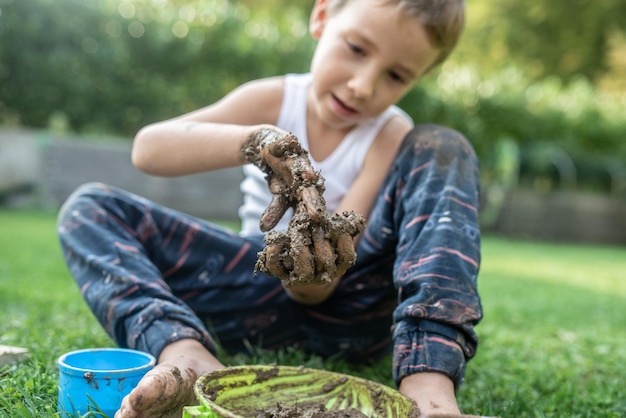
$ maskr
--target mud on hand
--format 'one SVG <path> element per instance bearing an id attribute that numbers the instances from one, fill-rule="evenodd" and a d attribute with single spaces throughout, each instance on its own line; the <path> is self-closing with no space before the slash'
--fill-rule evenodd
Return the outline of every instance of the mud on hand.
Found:
<path id="1" fill-rule="evenodd" d="M 307 151 L 302 148 L 297 138 L 291 134 L 285 134 L 273 129 L 262 129 L 250 136 L 243 146 L 242 152 L 247 161 L 257 166 L 265 173 L 269 188 L 273 196 L 272 200 L 260 218 L 260 229 L 264 232 L 270 231 L 265 237 L 265 247 L 258 255 L 255 272 L 260 271 L 279 277 L 287 287 L 311 284 L 325 284 L 342 275 L 356 262 L 356 253 L 354 249 L 354 238 L 364 229 L 366 222 L 364 217 L 353 212 L 332 215 L 328 214 L 323 196 L 324 188 L 324 178 L 312 168 Z M 289 208 L 294 208 L 294 213 L 286 232 L 271 231 Z"/>

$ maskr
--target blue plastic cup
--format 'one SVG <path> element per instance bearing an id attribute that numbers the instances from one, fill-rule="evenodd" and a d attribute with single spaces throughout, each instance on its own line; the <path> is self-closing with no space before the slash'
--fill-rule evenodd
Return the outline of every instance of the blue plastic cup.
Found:
<path id="1" fill-rule="evenodd" d="M 58 406 L 61 417 L 77 417 L 92 411 L 98 417 L 107 416 L 112 418 L 121 405 L 122 400 L 137 384 L 146 373 L 153 368 L 157 360 L 150 354 L 130 349 L 114 348 L 98 348 L 73 351 L 63 355 L 58 359 L 59 375 Z"/>

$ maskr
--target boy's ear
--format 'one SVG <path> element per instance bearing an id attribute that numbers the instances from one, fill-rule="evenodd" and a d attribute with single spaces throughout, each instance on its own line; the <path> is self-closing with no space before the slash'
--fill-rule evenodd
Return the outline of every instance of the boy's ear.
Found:
<path id="1" fill-rule="evenodd" d="M 315 40 L 319 40 L 322 34 L 327 18 L 327 0 L 316 0 L 314 5 L 310 16 L 309 27 L 309 31 L 311 35 Z"/>

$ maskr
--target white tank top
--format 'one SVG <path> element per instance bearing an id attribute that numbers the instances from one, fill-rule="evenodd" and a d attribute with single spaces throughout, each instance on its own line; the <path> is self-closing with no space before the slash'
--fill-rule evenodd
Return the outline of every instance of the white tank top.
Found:
<path id="1" fill-rule="evenodd" d="M 325 180 L 325 188 L 324 197 L 328 211 L 333 213 L 339 205 L 343 197 L 361 170 L 367 152 L 383 125 L 396 115 L 400 115 L 411 121 L 410 117 L 396 106 L 391 106 L 379 116 L 365 121 L 351 130 L 332 153 L 322 161 L 315 161 L 309 156 L 314 169 L 320 172 Z M 309 150 L 306 123 L 306 106 L 308 90 L 312 80 L 311 73 L 305 74 L 289 74 L 285 76 L 284 96 L 277 124 L 278 127 L 295 135 L 300 141 L 304 149 Z M 242 222 L 241 235 L 261 234 L 258 223 L 262 214 L 271 201 L 272 195 L 268 188 L 264 173 L 255 166 L 248 164 L 243 167 L 245 176 L 240 188 L 244 195 L 244 202 L 238 211 Z M 274 229 L 280 231 L 286 230 L 293 211 L 289 210 Z"/>

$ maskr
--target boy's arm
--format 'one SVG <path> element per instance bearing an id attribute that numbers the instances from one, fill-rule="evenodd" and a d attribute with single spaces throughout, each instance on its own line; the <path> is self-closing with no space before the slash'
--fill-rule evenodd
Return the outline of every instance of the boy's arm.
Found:
<path id="1" fill-rule="evenodd" d="M 132 154 L 133 164 L 141 170 L 150 174 L 162 176 L 179 176 L 198 173 L 241 165 L 245 162 L 240 150 L 242 144 L 252 133 L 265 126 L 272 126 L 277 120 L 283 95 L 283 77 L 276 77 L 251 82 L 244 84 L 214 104 L 176 118 L 148 125 L 139 131 L 134 140 Z"/>

